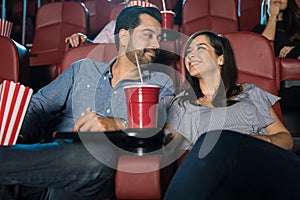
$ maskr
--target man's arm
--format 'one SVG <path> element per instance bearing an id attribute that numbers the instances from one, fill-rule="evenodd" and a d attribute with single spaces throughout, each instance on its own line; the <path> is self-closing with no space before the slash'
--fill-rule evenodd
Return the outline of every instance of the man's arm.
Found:
<path id="1" fill-rule="evenodd" d="M 55 116 L 57 114 L 62 111 L 65 106 L 66 100 L 73 82 L 73 69 L 74 68 L 70 67 L 66 70 L 52 82 L 38 91 L 37 93 L 33 95 L 31 100 L 27 111 L 25 116 L 21 131 L 27 137 L 30 142 L 37 142 L 41 140 L 44 136 L 43 134 L 47 133 L 48 129 L 49 123 Z"/>

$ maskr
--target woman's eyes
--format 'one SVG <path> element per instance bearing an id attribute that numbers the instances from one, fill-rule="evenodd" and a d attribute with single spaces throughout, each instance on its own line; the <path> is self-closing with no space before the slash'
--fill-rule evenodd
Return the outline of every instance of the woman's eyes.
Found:
<path id="1" fill-rule="evenodd" d="M 200 51 L 205 50 L 205 47 L 201 46 L 197 46 L 196 49 L 196 51 Z M 192 49 L 188 49 L 187 52 L 187 54 L 190 54 L 192 51 Z"/>
<path id="2" fill-rule="evenodd" d="M 202 46 L 197 46 L 197 50 L 200 51 L 200 50 L 204 50 L 206 49 Z"/>

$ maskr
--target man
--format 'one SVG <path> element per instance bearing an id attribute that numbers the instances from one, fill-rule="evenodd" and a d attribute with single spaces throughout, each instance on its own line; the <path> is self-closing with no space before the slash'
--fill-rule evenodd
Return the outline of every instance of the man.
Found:
<path id="1" fill-rule="evenodd" d="M 28 141 L 33 142 L 39 141 L 46 136 L 41 134 L 47 132 L 49 122 L 55 118 L 59 120 L 56 130 L 61 131 L 94 131 L 117 130 L 126 128 L 126 122 L 127 117 L 125 97 L 123 87 L 125 85 L 140 82 L 136 67 L 135 54 L 141 66 L 152 62 L 156 56 L 161 34 L 161 18 L 159 10 L 155 8 L 146 8 L 134 6 L 124 9 L 117 19 L 115 32 L 116 44 L 119 53 L 117 58 L 108 63 L 101 63 L 86 59 L 74 63 L 52 82 L 40 90 L 32 98 L 22 128 L 22 132 L 26 133 Z M 113 198 L 114 180 L 114 169 L 103 164 L 101 160 L 95 159 L 82 144 L 64 140 L 50 143 L 41 143 L 30 145 L 18 145 L 0 148 L 0 184 L 18 184 L 37 187 L 49 187 L 48 199 L 86 199 L 90 200 L 108 198 Z M 147 70 L 143 70 L 143 78 L 144 82 L 161 86 L 160 95 L 161 100 L 165 96 L 173 96 L 172 80 L 165 74 Z M 105 145 L 98 144 L 98 151 L 105 154 L 108 150 Z M 107 159 L 116 160 L 113 155 L 108 155 Z"/>

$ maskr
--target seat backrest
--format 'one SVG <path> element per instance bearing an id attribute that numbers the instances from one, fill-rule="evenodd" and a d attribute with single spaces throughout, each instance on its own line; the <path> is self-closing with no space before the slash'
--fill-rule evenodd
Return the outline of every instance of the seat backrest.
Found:
<path id="1" fill-rule="evenodd" d="M 109 61 L 118 54 L 117 51 L 116 47 L 114 43 L 107 43 L 103 44 L 99 43 L 97 44 L 90 44 L 82 45 L 76 48 L 72 48 L 65 52 L 65 53 L 58 68 L 58 75 L 62 72 L 74 62 L 84 58 L 89 58 L 95 61 L 99 61 L 107 62 Z"/>
<path id="2" fill-rule="evenodd" d="M 239 3 L 239 30 L 242 31 L 253 31 L 251 30 L 255 27 L 254 26 L 260 23 L 260 11 L 262 0 L 240 0 L 238 1 Z"/>
<path id="3" fill-rule="evenodd" d="M 84 4 L 77 2 L 70 2 L 67 1 L 63 2 L 58 2 L 48 3 L 41 6 L 38 10 L 36 18 L 36 23 L 35 34 L 30 55 L 30 66 L 45 65 L 53 65 L 59 63 L 64 53 L 66 45 L 65 44 L 65 38 L 70 35 L 74 33 L 79 32 L 86 34 L 88 33 L 88 12 Z"/>
<path id="4" fill-rule="evenodd" d="M 105 25 L 111 21 L 110 18 L 110 14 L 112 9 L 117 5 L 122 2 L 124 1 L 122 0 L 115 0 L 111 1 L 105 0 L 82 0 L 79 2 L 83 2 L 87 8 L 89 12 L 90 24 L 90 33 L 89 38 L 93 39 L 105 26 Z"/>
<path id="5" fill-rule="evenodd" d="M 238 82 L 242 83 L 246 82 L 255 84 L 261 88 L 275 95 L 278 95 L 277 81 L 275 63 L 275 59 L 273 49 L 269 41 L 264 37 L 262 35 L 251 32 L 242 31 L 242 32 L 227 33 L 225 35 L 229 40 L 233 49 L 239 72 Z M 279 103 L 275 103 L 274 109 L 279 118 L 282 120 L 282 116 Z"/>
<path id="6" fill-rule="evenodd" d="M 10 80 L 16 82 L 20 82 L 24 84 L 28 85 L 28 71 L 27 71 L 29 60 L 28 56 L 29 57 L 27 49 L 23 46 L 19 44 L 11 39 L 7 37 L 0 36 L 0 61 L 1 59 L 0 66 L 0 83 L 2 83 L 4 79 L 5 80 Z"/>
<path id="7" fill-rule="evenodd" d="M 238 24 L 237 7 L 236 0 L 228 0 L 224 3 L 218 0 L 187 0 L 183 6 L 182 11 L 182 24 L 181 26 L 182 32 L 188 36 L 197 31 L 204 30 L 210 30 L 215 32 L 222 33 L 238 31 Z"/>
<path id="8" fill-rule="evenodd" d="M 125 8 L 125 4 L 123 3 L 121 3 L 117 5 L 113 8 L 112 9 L 110 13 L 110 21 L 112 20 L 116 20 L 117 18 L 117 17 L 122 10 L 123 9 Z"/>

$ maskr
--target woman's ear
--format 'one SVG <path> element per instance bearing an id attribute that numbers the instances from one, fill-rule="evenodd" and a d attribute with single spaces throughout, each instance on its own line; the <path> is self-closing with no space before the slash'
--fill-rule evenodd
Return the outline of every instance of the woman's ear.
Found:
<path id="1" fill-rule="evenodd" d="M 122 29 L 119 31 L 119 37 L 120 45 L 119 43 L 120 47 L 121 48 L 126 48 L 128 44 L 130 39 L 130 35 L 128 30 Z"/>
<path id="2" fill-rule="evenodd" d="M 218 65 L 220 66 L 224 65 L 224 56 L 222 55 L 218 57 Z"/>

